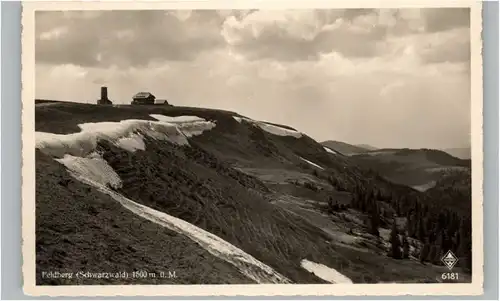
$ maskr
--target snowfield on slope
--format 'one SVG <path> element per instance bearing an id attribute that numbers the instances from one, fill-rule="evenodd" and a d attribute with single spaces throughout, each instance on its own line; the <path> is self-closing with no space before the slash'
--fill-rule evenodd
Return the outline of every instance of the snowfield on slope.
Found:
<path id="1" fill-rule="evenodd" d="M 88 158 L 77 157 L 67 154 L 61 159 L 54 159 L 64 165 L 70 171 L 71 175 L 80 181 L 96 188 L 100 191 L 110 196 L 131 212 L 171 230 L 186 236 L 198 244 L 213 255 L 222 259 L 236 267 L 241 273 L 258 283 L 290 283 L 291 281 L 271 268 L 235 246 L 217 236 L 183 220 L 153 209 L 135 202 L 107 187 L 109 186 L 116 189 L 123 185 L 119 176 L 107 163 L 100 155 L 94 152 Z"/>
<path id="2" fill-rule="evenodd" d="M 132 134 L 127 137 L 123 137 L 117 140 L 116 143 L 117 146 L 128 151 L 133 152 L 137 150 L 142 150 L 144 151 L 146 149 L 145 144 L 143 138 L 143 136 L 139 134 Z"/>
<path id="3" fill-rule="evenodd" d="M 172 123 L 177 123 L 198 122 L 206 122 L 206 120 L 197 116 L 189 116 L 185 115 L 181 116 L 173 116 L 175 117 L 158 114 L 150 114 L 150 116 L 160 121 L 162 121 Z"/>
<path id="4" fill-rule="evenodd" d="M 198 120 L 194 121 L 187 119 L 178 119 L 174 122 L 139 120 L 134 119 L 124 120 L 117 122 L 103 122 L 79 124 L 80 132 L 68 134 L 58 134 L 43 132 L 35 132 L 36 142 L 35 147 L 52 156 L 61 157 L 65 154 L 83 157 L 92 152 L 96 148 L 98 140 L 107 140 L 119 147 L 128 151 L 145 150 L 145 144 L 143 140 L 144 135 L 159 140 L 165 140 L 178 145 L 189 145 L 187 137 L 201 134 L 205 131 L 213 128 L 216 123 Z"/>
<path id="5" fill-rule="evenodd" d="M 308 271 L 314 274 L 320 278 L 331 283 L 353 284 L 353 282 L 349 278 L 335 270 L 327 266 L 304 259 L 301 262 L 301 266 Z"/>
<path id="6" fill-rule="evenodd" d="M 178 116 L 172 117 L 159 114 L 150 114 L 150 116 L 162 122 L 173 124 L 187 137 L 190 137 L 202 134 L 204 131 L 212 129 L 216 126 L 215 122 L 209 121 L 206 120 L 197 116 Z"/>
<path id="7" fill-rule="evenodd" d="M 298 157 L 302 160 L 315 167 L 323 170 L 325 169 L 319 165 L 312 162 L 302 157 Z"/>
<path id="8" fill-rule="evenodd" d="M 100 183 L 100 185 L 108 185 L 116 189 L 122 187 L 122 182 L 119 176 L 101 155 L 95 152 L 94 152 L 85 158 L 79 157 L 67 154 L 61 159 L 54 159 L 58 162 L 62 164 L 75 175 L 86 178 L 94 183 Z"/>
<path id="9" fill-rule="evenodd" d="M 301 133 L 297 131 L 277 126 L 273 125 L 260 121 L 258 121 L 247 118 L 233 116 L 233 117 L 236 121 L 240 123 L 243 121 L 249 122 L 250 123 L 261 128 L 263 130 L 271 134 L 279 136 L 289 136 L 293 137 L 298 138 L 302 137 L 302 133 Z"/>
<path id="10" fill-rule="evenodd" d="M 335 151 L 327 147 L 324 147 L 324 149 L 329 153 L 331 153 L 337 155 L 339 154 Z"/>

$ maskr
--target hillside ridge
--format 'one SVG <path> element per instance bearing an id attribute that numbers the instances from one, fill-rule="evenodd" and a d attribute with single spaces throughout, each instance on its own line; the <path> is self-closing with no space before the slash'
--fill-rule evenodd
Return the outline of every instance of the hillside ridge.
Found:
<path id="1" fill-rule="evenodd" d="M 320 143 L 323 145 L 341 153 L 345 155 L 349 155 L 362 153 L 366 152 L 371 150 L 360 145 L 354 145 L 344 142 L 332 140 L 327 140 Z"/>
<path id="2" fill-rule="evenodd" d="M 321 283 L 438 282 L 436 275 L 445 271 L 436 253 L 444 250 L 448 241 L 439 235 L 445 230 L 454 236 L 462 227 L 462 243 L 456 240 L 452 246 L 458 255 L 468 259 L 467 249 L 460 249 L 469 235 L 463 206 L 457 206 L 457 211 L 436 201 L 436 196 L 385 179 L 381 174 L 357 161 L 328 149 L 307 135 L 294 128 L 252 119 L 230 111 L 187 107 L 135 106 L 103 106 L 69 103 L 35 106 L 37 196 L 37 284 L 75 284 L 76 279 L 54 280 L 41 278 L 42 272 L 58 265 L 63 270 L 80 269 L 89 263 L 96 269 L 147 269 L 159 271 L 170 266 L 177 269 L 182 278 L 142 279 L 143 283 L 271 283 L 285 279 L 293 283 Z M 394 224 L 402 240 L 404 235 L 410 245 L 406 257 L 398 258 L 391 254 L 390 231 Z M 428 235 L 435 252 L 418 261 Z M 87 279 L 85 283 L 113 284 L 116 280 L 94 280 Z M 424 220 L 428 224 L 423 230 L 409 232 Z M 167 240 L 170 235 L 176 243 L 165 245 L 155 239 Z M 90 263 L 82 255 L 83 250 L 96 258 Z M 113 247 L 107 251 L 101 247 L 107 242 Z M 144 229 L 147 239 L 142 238 L 140 229 Z M 445 186 L 453 185 L 457 181 L 451 180 Z M 128 229 L 127 220 L 135 229 Z M 78 203 L 64 201 L 74 198 Z M 212 246 L 209 241 L 221 242 Z M 208 273 L 214 276 L 202 279 Z"/>

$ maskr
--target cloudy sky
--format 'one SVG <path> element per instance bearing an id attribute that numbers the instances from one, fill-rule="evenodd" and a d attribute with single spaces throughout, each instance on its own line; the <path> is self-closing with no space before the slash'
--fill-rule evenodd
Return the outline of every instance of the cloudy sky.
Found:
<path id="1" fill-rule="evenodd" d="M 159 98 L 167 98 L 172 104 L 229 109 L 252 118 L 290 125 L 320 141 L 333 139 L 356 144 L 365 143 L 379 147 L 442 148 L 467 146 L 470 142 L 470 33 L 469 10 L 458 8 L 428 9 L 359 9 L 264 11 L 255 10 L 235 11 L 96 11 L 36 12 L 36 98 L 92 102 L 99 98 L 100 86 L 108 86 L 110 99 L 115 103 L 130 103 L 132 95 L 139 91 L 151 91 Z"/>

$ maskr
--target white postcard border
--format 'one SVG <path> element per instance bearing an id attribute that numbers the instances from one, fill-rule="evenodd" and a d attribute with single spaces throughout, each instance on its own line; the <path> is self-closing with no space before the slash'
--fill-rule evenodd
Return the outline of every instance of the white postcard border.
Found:
<path id="1" fill-rule="evenodd" d="M 406 1 L 388 0 L 381 2 L 362 0 L 337 1 L 315 0 L 305 0 L 279 1 L 275 0 L 259 1 L 251 0 L 241 1 L 210 0 L 212 1 L 151 1 L 147 2 L 131 1 L 112 1 L 90 2 L 85 1 L 23 2 L 22 25 L 22 171 L 22 243 L 24 292 L 29 295 L 38 296 L 231 296 L 338 296 L 441 295 L 479 295 L 483 293 L 483 273 L 484 269 L 483 252 L 483 122 L 482 31 L 482 3 L 478 1 L 450 1 L 410 0 Z M 300 284 L 218 285 L 91 285 L 69 286 L 37 286 L 35 280 L 35 140 L 34 124 L 35 74 L 34 11 L 39 10 L 114 10 L 193 9 L 246 9 L 251 8 L 274 9 L 339 8 L 363 8 L 366 7 L 374 8 L 445 7 L 471 7 L 471 129 L 472 183 L 472 234 L 473 266 L 472 283 L 440 284 L 346 284 L 304 285 Z"/>

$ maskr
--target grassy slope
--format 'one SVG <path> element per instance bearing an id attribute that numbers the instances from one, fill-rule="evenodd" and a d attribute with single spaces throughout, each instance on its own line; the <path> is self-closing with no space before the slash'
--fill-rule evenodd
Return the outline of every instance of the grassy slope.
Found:
<path id="1" fill-rule="evenodd" d="M 328 141 L 321 142 L 321 144 L 332 149 L 345 155 L 364 153 L 365 152 L 370 151 L 371 150 L 360 146 L 353 145 L 343 142 L 330 140 Z"/>
<path id="2" fill-rule="evenodd" d="M 105 158 L 126 183 L 121 193 L 138 202 L 181 218 L 226 239 L 296 282 L 321 283 L 320 279 L 300 268 L 299 261 L 304 258 L 331 266 L 357 282 L 400 281 L 419 281 L 434 279 L 437 271 L 408 260 L 404 262 L 330 243 L 331 238 L 313 224 L 310 219 L 275 205 L 269 201 L 284 193 L 284 186 L 268 185 L 231 167 L 230 163 L 266 169 L 272 167 L 312 174 L 319 178 L 332 175 L 348 184 L 367 180 L 370 176 L 342 156 L 336 156 L 325 152 L 319 144 L 307 137 L 299 139 L 270 135 L 248 124 L 239 124 L 231 116 L 230 112 L 188 108 L 132 107 L 101 107 L 77 104 L 38 107 L 36 111 L 36 131 L 69 133 L 78 131 L 77 124 L 85 122 L 112 121 L 135 118 L 151 119 L 148 114 L 155 113 L 171 115 L 197 115 L 204 118 L 217 120 L 217 128 L 191 139 L 192 148 L 174 146 L 163 142 L 147 140 L 147 152 L 129 153 L 106 142 L 99 143 Z M 112 232 L 103 237 L 102 228 L 109 227 L 112 210 L 103 210 L 95 223 L 98 231 L 86 224 L 87 216 L 74 218 L 79 224 L 66 232 L 75 246 L 58 262 L 61 267 L 70 268 L 83 264 L 74 262 L 74 258 L 83 258 L 81 250 L 89 250 L 90 243 L 116 239 L 119 246 L 130 245 L 129 239 L 149 250 L 158 248 L 164 252 L 151 254 L 148 261 L 154 267 L 164 260 L 165 253 L 177 255 L 172 260 L 182 263 L 185 250 L 178 247 L 191 242 L 179 236 L 178 243 L 156 246 L 162 238 L 154 236 L 169 232 L 123 211 L 123 222 L 148 224 L 154 234 L 143 239 L 142 229 L 133 232 L 134 227 L 122 224 L 118 226 L 132 232 Z M 51 228 L 63 228 L 74 223 L 67 218 L 78 215 L 83 209 L 78 206 L 81 202 L 58 204 L 64 199 L 84 198 L 77 183 L 72 184 L 76 190 L 49 192 L 64 172 L 62 167 L 51 161 L 54 172 L 42 164 L 46 158 L 37 163 L 37 204 L 46 204 L 37 211 L 37 231 L 45 239 L 38 243 L 39 266 L 48 267 L 54 264 L 50 259 L 57 245 L 53 241 Z M 240 275 L 219 261 L 220 269 L 226 268 L 221 283 L 243 282 Z M 114 268 L 128 267 L 128 263 L 109 257 L 90 262 L 97 268 L 105 264 L 112 264 Z M 113 206 L 113 200 L 86 187 L 92 198 L 101 205 Z M 297 154 L 325 167 L 327 171 L 319 171 L 298 159 Z M 370 180 L 388 189 L 404 189 L 375 178 Z M 197 269 L 215 270 L 211 265 L 190 268 L 188 273 L 201 274 Z M 184 266 L 191 267 L 191 262 L 198 262 L 200 258 L 188 257 Z M 86 239 L 81 241 L 78 227 L 84 228 Z M 38 218 L 50 213 L 53 209 L 59 214 L 48 218 Z M 201 279 L 191 274 L 187 280 L 196 283 Z M 141 257 L 132 257 L 131 261 L 143 262 Z M 201 252 L 196 245 L 191 243 L 191 249 Z M 278 194 L 269 191 L 268 186 L 278 190 Z M 293 193 L 300 189 L 291 184 Z M 312 196 L 317 193 L 309 191 Z"/>
<path id="3" fill-rule="evenodd" d="M 63 166 L 49 157 L 37 151 L 36 158 L 36 245 L 37 285 L 78 284 L 162 283 L 168 284 L 225 283 L 250 283 L 250 281 L 227 263 L 214 257 L 189 239 L 135 215 L 107 196 L 71 177 Z M 175 271 L 177 278 L 149 279 L 71 279 L 56 279 L 42 278 L 42 272 L 69 272 L 86 271 L 95 272 L 141 271 L 158 272 Z"/>

